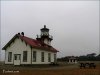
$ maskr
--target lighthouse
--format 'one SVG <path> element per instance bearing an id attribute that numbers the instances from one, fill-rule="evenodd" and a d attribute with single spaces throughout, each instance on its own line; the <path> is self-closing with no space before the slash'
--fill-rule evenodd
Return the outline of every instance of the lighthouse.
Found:
<path id="1" fill-rule="evenodd" d="M 50 29 L 46 28 L 46 25 L 44 25 L 44 28 L 42 28 L 40 29 L 41 33 L 39 36 L 38 34 L 36 39 L 50 46 L 51 46 L 51 42 L 53 39 L 53 37 L 49 34 L 49 30 Z"/>
<path id="2" fill-rule="evenodd" d="M 30 65 L 35 64 L 33 65 L 38 64 L 51 64 L 51 62 L 56 62 L 57 60 L 57 54 L 58 50 L 56 50 L 52 45 L 51 47 L 51 42 L 53 39 L 53 38 L 49 33 L 49 29 L 45 27 L 47 26 L 45 24 L 44 27 L 39 30 L 41 31 L 39 36 L 38 34 L 36 39 L 35 39 L 28 37 L 25 35 L 24 36 L 24 32 L 15 34 L 12 38 L 2 49 L 3 50 L 5 50 L 5 56 L 6 54 L 5 59 L 5 64 L 20 65 L 28 65 L 32 64 Z"/>

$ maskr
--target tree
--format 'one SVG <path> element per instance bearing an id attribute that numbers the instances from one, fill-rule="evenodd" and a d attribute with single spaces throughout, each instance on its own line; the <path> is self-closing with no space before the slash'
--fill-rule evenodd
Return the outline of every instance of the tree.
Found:
<path id="1" fill-rule="evenodd" d="M 87 54 L 88 57 L 95 57 L 96 55 L 96 53 L 90 53 L 92 54 Z"/>

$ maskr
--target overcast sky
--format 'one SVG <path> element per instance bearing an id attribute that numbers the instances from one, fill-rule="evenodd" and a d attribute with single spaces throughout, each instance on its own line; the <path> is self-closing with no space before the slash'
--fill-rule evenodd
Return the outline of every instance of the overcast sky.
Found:
<path id="1" fill-rule="evenodd" d="M 45 25 L 50 29 L 50 33 L 53 37 L 52 46 L 59 50 L 58 57 L 69 56 L 75 55 L 76 56 L 85 55 L 91 53 L 95 53 L 99 54 L 99 1 L 1 1 L 1 49 L 16 33 L 20 32 L 24 32 L 26 37 L 27 36 L 35 39 L 37 34 L 40 34 L 40 28 L 41 28 Z M 1 59 L 4 59 L 4 51 L 1 51 Z"/>

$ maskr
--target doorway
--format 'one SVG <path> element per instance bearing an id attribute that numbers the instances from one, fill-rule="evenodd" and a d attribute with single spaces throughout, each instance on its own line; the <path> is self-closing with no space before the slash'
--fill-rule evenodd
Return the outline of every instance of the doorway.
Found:
<path id="1" fill-rule="evenodd" d="M 20 65 L 21 59 L 21 54 L 14 54 L 14 65 Z"/>

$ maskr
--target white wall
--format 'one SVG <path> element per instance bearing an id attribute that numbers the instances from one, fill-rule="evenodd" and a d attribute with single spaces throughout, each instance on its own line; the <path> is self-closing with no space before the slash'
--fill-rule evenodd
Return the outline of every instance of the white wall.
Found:
<path id="1" fill-rule="evenodd" d="M 24 41 L 21 41 L 20 39 L 17 39 L 7 48 L 7 50 L 5 51 L 6 54 L 5 55 L 7 56 L 5 57 L 5 64 L 13 64 L 13 58 L 14 58 L 14 54 L 21 54 L 21 64 L 31 64 L 31 49 L 30 46 L 28 44 L 26 45 Z M 39 50 L 39 49 L 34 49 L 34 48 L 32 48 L 32 51 L 37 51 L 37 59 L 36 59 L 36 62 L 32 62 L 32 64 L 47 64 L 50 63 L 50 62 L 48 62 L 48 53 L 51 53 L 51 62 L 54 62 L 54 53 L 53 52 L 48 52 L 49 51 Z M 23 62 L 23 51 L 28 51 L 28 54 L 27 55 L 29 56 L 27 57 L 27 62 Z M 13 57 L 12 59 L 12 62 L 8 62 L 8 52 L 12 52 L 12 57 Z M 44 52 L 44 62 L 41 62 L 41 52 Z M 32 53 L 33 53 L 33 52 Z M 33 55 L 33 54 L 32 54 Z M 32 57 L 33 57 L 33 56 Z"/>
<path id="2" fill-rule="evenodd" d="M 54 61 L 54 55 L 55 53 L 42 50 L 34 49 L 31 50 L 34 51 L 38 52 L 37 53 L 37 57 L 36 62 L 33 62 L 32 60 L 32 64 L 49 64 L 50 62 L 48 62 L 48 53 L 51 53 L 51 62 L 55 62 Z M 41 62 L 41 52 L 44 52 L 44 62 Z M 33 56 L 33 52 L 32 53 L 32 58 Z"/>
<path id="3" fill-rule="evenodd" d="M 8 63 L 13 64 L 14 53 L 15 54 L 21 54 L 21 64 L 30 64 L 32 62 L 30 61 L 31 59 L 30 60 L 31 54 L 30 56 L 31 52 L 29 45 L 26 46 L 25 42 L 23 40 L 23 43 L 20 39 L 16 39 L 15 42 L 14 42 L 9 46 L 5 52 L 6 53 L 6 57 L 5 64 L 10 64 Z M 23 62 L 23 51 L 28 51 L 28 55 L 27 53 L 28 56 L 27 59 L 27 62 Z M 13 62 L 8 62 L 8 52 L 12 52 L 12 58 L 13 56 L 12 61 Z"/>
<path id="4" fill-rule="evenodd" d="M 44 39 L 44 43 L 50 45 L 51 45 L 51 41 L 48 41 L 48 39 Z"/>

